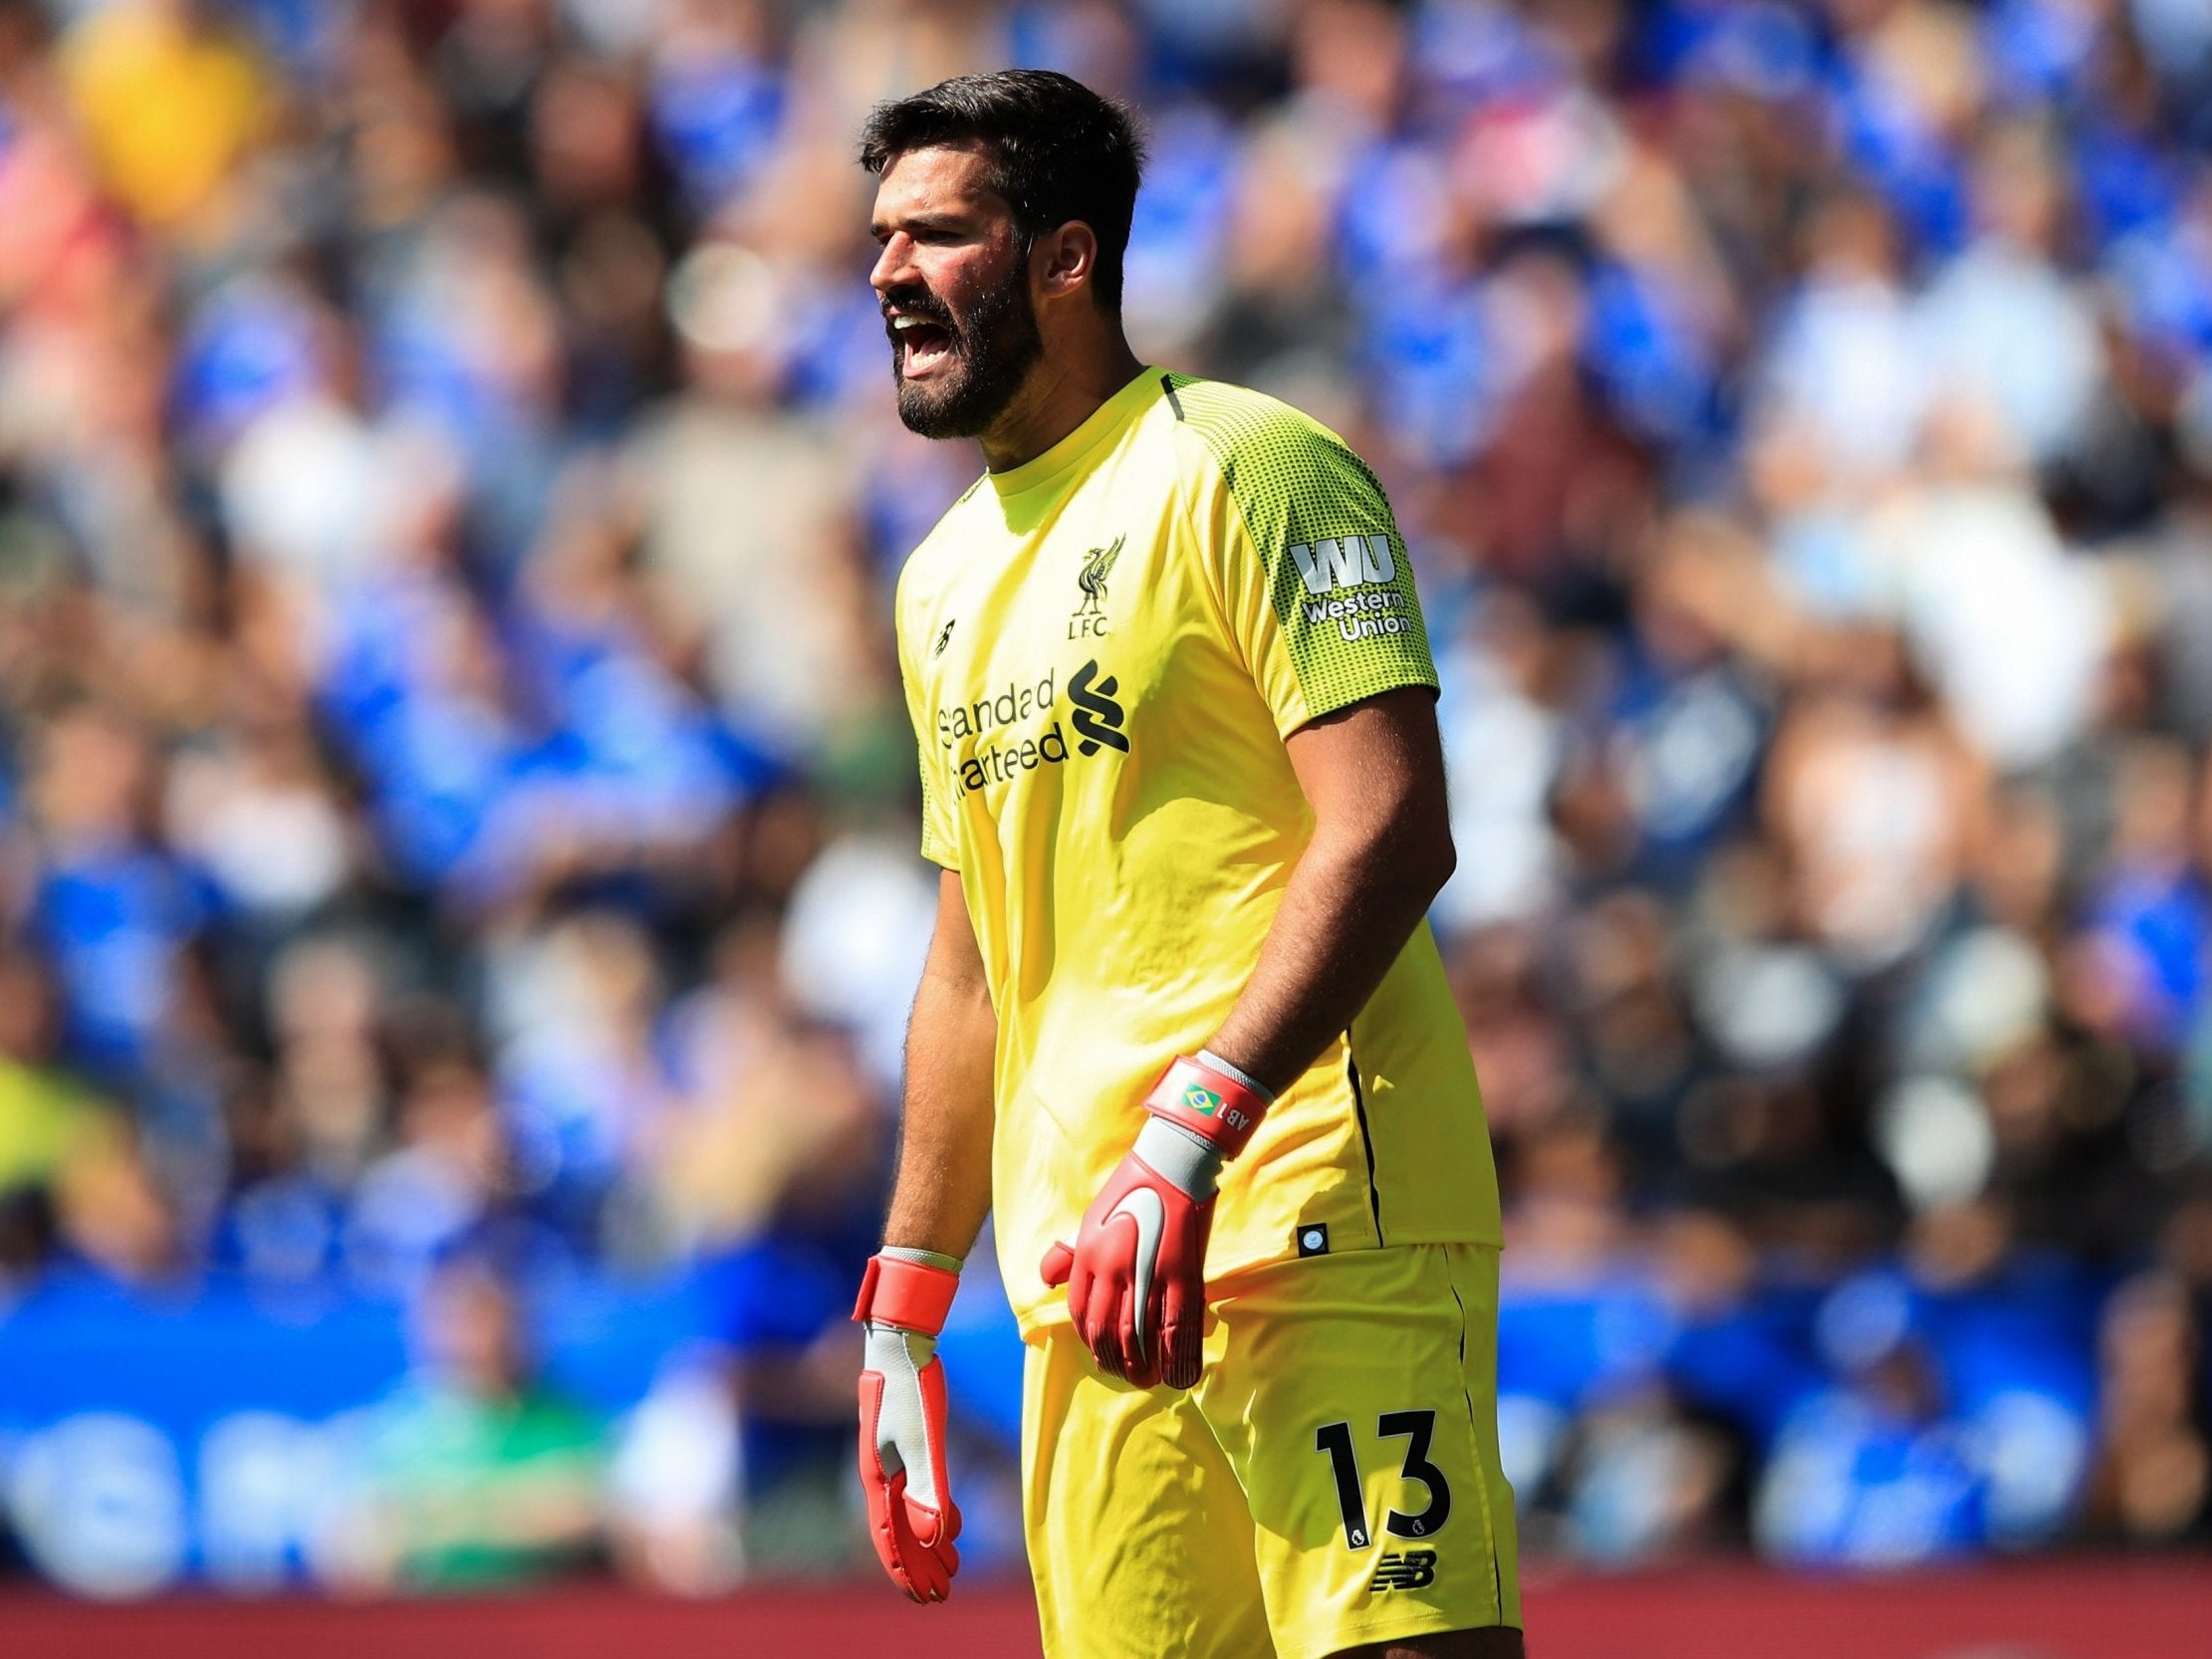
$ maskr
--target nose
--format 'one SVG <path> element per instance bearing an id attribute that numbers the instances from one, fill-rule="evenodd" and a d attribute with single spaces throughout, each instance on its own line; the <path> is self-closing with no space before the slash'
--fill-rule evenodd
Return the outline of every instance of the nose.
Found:
<path id="1" fill-rule="evenodd" d="M 894 232 L 884 242 L 869 275 L 870 286 L 880 295 L 887 295 L 892 289 L 915 280 L 910 261 L 915 242 L 903 232 Z"/>

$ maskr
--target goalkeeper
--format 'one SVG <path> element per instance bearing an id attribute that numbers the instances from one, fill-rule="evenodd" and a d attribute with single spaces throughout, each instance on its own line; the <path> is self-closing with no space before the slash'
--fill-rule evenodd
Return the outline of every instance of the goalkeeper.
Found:
<path id="1" fill-rule="evenodd" d="M 917 1600 L 950 1593 L 960 1521 L 944 1457 L 945 1375 L 931 1353 L 964 1257 L 994 1205 L 1002 1272 L 1025 1335 L 1025 1527 L 1050 1659 L 1513 1658 L 1522 1653 L 1511 1492 L 1500 1471 L 1494 1402 L 1498 1196 L 1476 1079 L 1424 911 L 1452 866 L 1429 650 L 1403 545 L 1374 476 L 1335 434 L 1273 398 L 1141 364 L 1123 340 L 1118 303 L 1141 150 L 1126 114 L 1063 76 L 1014 71 L 960 78 L 872 113 L 860 156 L 876 178 L 874 271 L 904 423 L 928 437 L 980 439 L 987 470 L 908 560 L 896 602 L 901 671 L 922 757 L 924 854 L 943 867 L 934 936 L 910 1027 L 901 1148 L 884 1240 L 863 1284 L 860 1466 L 878 1554 Z"/>

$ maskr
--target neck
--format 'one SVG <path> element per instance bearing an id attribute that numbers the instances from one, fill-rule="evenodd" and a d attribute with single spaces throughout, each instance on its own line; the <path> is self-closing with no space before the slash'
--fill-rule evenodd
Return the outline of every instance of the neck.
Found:
<path id="1" fill-rule="evenodd" d="M 1007 411 L 980 439 L 987 467 L 995 473 L 1013 469 L 1041 455 L 1074 431 L 1144 367 L 1117 331 L 1098 352 L 1057 356 L 1049 351 L 1037 363 Z"/>

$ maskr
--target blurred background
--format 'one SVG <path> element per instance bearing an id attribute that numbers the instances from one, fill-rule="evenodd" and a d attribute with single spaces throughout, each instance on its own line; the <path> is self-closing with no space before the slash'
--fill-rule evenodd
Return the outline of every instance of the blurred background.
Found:
<path id="1" fill-rule="evenodd" d="M 2202 1548 L 2212 1525 L 2212 2 L 2197 0 L 0 0 L 0 1579 L 119 1599 L 185 1587 L 372 1593 L 618 1581 L 691 1596 L 804 1577 L 875 1583 L 850 1463 L 855 1288 L 881 1213 L 905 1014 L 933 906 L 888 614 L 897 564 L 979 464 L 896 423 L 852 136 L 869 104 L 981 66 L 1057 66 L 1141 108 L 1154 151 L 1129 261 L 1128 326 L 1141 355 L 1281 393 L 1344 431 L 1385 479 L 1418 570 L 1440 666 L 1461 868 L 1434 913 L 1484 1084 L 1509 1211 L 1500 1408 L 1533 1572 L 1731 1559 L 1882 1567 L 2038 1551 Z M 971 1568 L 1018 1576 L 1018 1342 L 982 1252 L 946 1337 Z"/>

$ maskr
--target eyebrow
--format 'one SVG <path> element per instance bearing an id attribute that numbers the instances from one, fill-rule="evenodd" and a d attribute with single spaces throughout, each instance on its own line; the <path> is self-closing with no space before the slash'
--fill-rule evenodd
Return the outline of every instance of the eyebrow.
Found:
<path id="1" fill-rule="evenodd" d="M 876 239 L 881 240 L 897 228 L 959 231 L 970 227 L 965 215 L 917 213 L 892 221 L 878 219 L 871 221 L 870 232 Z"/>

